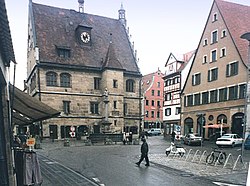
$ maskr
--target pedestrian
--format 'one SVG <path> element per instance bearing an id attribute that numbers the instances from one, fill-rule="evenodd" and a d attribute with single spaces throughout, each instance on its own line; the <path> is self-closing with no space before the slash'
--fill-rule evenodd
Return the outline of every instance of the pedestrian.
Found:
<path id="1" fill-rule="evenodd" d="M 145 138 L 142 138 L 143 144 L 142 142 L 141 149 L 141 155 L 140 160 L 135 164 L 138 166 L 140 166 L 140 164 L 144 159 L 144 157 L 146 162 L 145 166 L 149 166 L 148 151 L 149 150 L 148 145 Z"/>
<path id="2" fill-rule="evenodd" d="M 123 143 L 125 146 L 126 142 L 126 135 L 124 131 L 123 133 Z"/>
<path id="3" fill-rule="evenodd" d="M 176 134 L 174 130 L 171 135 L 171 139 L 174 144 L 175 138 L 175 136 Z"/>

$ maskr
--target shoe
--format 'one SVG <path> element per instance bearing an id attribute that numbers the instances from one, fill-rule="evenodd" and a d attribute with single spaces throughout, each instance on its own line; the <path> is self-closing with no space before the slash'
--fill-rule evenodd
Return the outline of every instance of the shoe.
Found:
<path id="1" fill-rule="evenodd" d="M 138 162 L 134 164 L 138 165 L 136 166 L 140 166 L 140 164 Z"/>
<path id="2" fill-rule="evenodd" d="M 145 166 L 151 166 L 149 164 L 145 164 Z"/>

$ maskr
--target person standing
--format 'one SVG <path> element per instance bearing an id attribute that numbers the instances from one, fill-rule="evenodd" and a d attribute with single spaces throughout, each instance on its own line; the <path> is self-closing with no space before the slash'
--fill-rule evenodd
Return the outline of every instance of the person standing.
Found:
<path id="1" fill-rule="evenodd" d="M 171 135 L 171 139 L 174 144 L 175 141 L 175 136 L 176 134 L 174 130 Z"/>
<path id="2" fill-rule="evenodd" d="M 141 155 L 140 160 L 135 164 L 138 166 L 140 166 L 140 164 L 144 159 L 144 157 L 146 162 L 145 166 L 149 166 L 148 152 L 149 150 L 148 145 L 145 138 L 142 138 L 143 144 L 142 142 L 141 149 Z"/>

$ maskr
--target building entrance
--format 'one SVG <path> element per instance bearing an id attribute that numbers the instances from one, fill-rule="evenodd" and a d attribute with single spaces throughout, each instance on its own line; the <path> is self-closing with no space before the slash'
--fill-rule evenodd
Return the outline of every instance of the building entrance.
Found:
<path id="1" fill-rule="evenodd" d="M 243 118 L 244 120 L 244 113 L 239 112 L 239 113 L 234 114 L 232 117 L 232 127 L 231 129 L 232 133 L 235 133 L 242 137 L 243 135 L 243 125 L 242 125 L 244 121 Z"/>

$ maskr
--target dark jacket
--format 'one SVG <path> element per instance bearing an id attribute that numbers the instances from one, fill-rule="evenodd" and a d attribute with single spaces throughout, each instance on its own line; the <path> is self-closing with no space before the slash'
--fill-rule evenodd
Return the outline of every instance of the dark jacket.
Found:
<path id="1" fill-rule="evenodd" d="M 148 152 L 148 145 L 146 141 L 145 140 L 141 146 L 141 153 L 143 154 L 147 154 Z"/>

